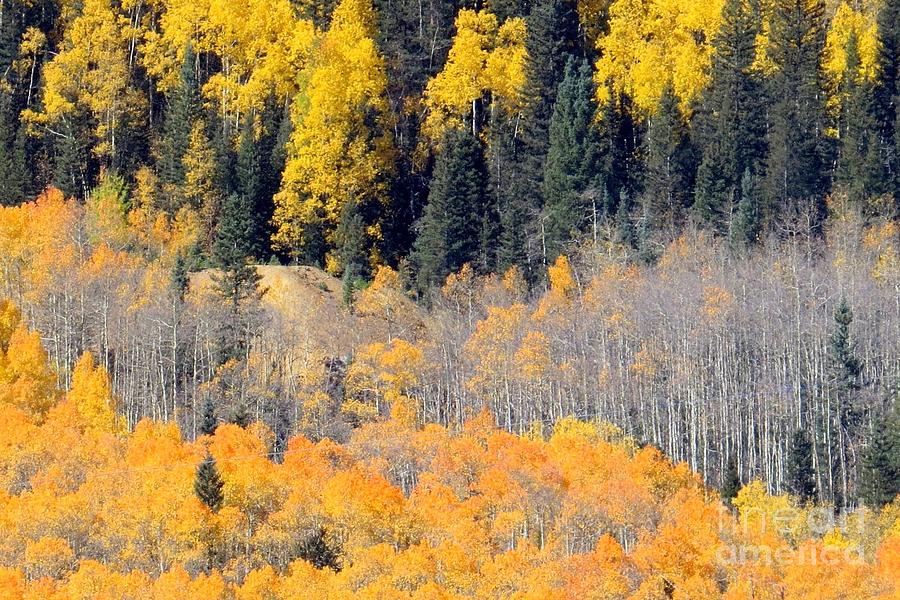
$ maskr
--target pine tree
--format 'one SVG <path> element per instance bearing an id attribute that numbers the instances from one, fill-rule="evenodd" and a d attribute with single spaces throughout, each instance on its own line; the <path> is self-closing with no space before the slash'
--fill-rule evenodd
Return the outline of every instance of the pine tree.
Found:
<path id="1" fill-rule="evenodd" d="M 794 435 L 789 448 L 786 469 L 786 483 L 788 491 L 800 499 L 804 503 L 812 502 L 817 494 L 817 490 L 813 459 L 813 453 L 812 444 L 805 430 L 797 430 Z"/>
<path id="2" fill-rule="evenodd" d="M 860 477 L 860 498 L 869 508 L 878 509 L 891 502 L 900 494 L 900 420 L 895 412 L 875 421 L 869 444 L 862 457 Z"/>
<path id="3" fill-rule="evenodd" d="M 703 156 L 698 169 L 694 213 L 699 220 L 715 231 L 724 233 L 728 227 L 727 218 L 738 192 L 742 175 L 748 169 L 756 171 L 764 153 L 764 128 L 760 83 L 753 66 L 756 55 L 756 37 L 759 31 L 759 16 L 749 0 L 728 0 L 723 10 L 722 26 L 713 42 L 712 76 L 698 120 Z"/>
<path id="4" fill-rule="evenodd" d="M 228 306 L 228 315 L 222 326 L 221 358 L 222 362 L 232 358 L 238 359 L 244 354 L 248 341 L 245 334 L 244 319 L 247 311 L 253 308 L 246 305 L 259 297 L 258 284 L 261 277 L 252 263 L 253 255 L 252 237 L 256 225 L 253 217 L 252 206 L 246 197 L 232 194 L 225 201 L 212 250 L 214 262 L 221 272 L 213 279 L 218 290 Z"/>
<path id="5" fill-rule="evenodd" d="M 465 131 L 452 130 L 444 137 L 441 150 L 436 159 L 428 201 L 421 222 L 419 236 L 415 243 L 414 257 L 418 270 L 418 280 L 423 289 L 442 280 L 449 274 L 457 271 L 468 261 L 482 268 L 492 241 L 483 239 L 484 221 L 495 218 L 491 213 L 486 190 L 487 178 L 482 145 L 475 137 Z"/>
<path id="6" fill-rule="evenodd" d="M 24 128 L 16 126 L 17 121 L 12 104 L 12 99 L 6 92 L 0 92 L 0 204 L 7 206 L 14 206 L 20 204 L 25 198 L 26 194 L 27 164 L 26 166 Z"/>
<path id="7" fill-rule="evenodd" d="M 176 257 L 175 262 L 172 269 L 170 285 L 177 298 L 180 302 L 184 300 L 185 295 L 189 288 L 189 276 L 187 267 L 187 263 L 183 255 L 180 252 Z"/>
<path id="8" fill-rule="evenodd" d="M 204 400 L 201 418 L 200 429 L 200 435 L 214 435 L 218 425 L 218 420 L 216 415 L 215 406 L 211 396 L 208 394 Z"/>
<path id="9" fill-rule="evenodd" d="M 720 491 L 721 498 L 730 505 L 731 501 L 736 497 L 742 486 L 740 475 L 735 458 L 732 455 L 728 460 L 727 467 L 722 479 L 722 483 Z"/>
<path id="10" fill-rule="evenodd" d="M 249 426 L 252 421 L 250 413 L 247 404 L 241 399 L 235 406 L 229 418 L 229 422 L 242 428 Z"/>
<path id="11" fill-rule="evenodd" d="M 850 330 L 853 320 L 853 312 L 846 299 L 842 298 L 835 310 L 834 315 L 835 326 L 829 340 L 829 355 L 831 362 L 831 369 L 830 376 L 832 387 L 832 393 L 838 404 L 839 415 L 842 423 L 845 427 L 850 427 L 858 423 L 861 417 L 860 409 L 857 405 L 855 396 L 860 388 L 859 380 L 862 366 L 854 353 L 856 345 L 851 341 Z"/>
<path id="12" fill-rule="evenodd" d="M 199 84 L 195 75 L 196 56 L 191 45 L 185 47 L 178 85 L 170 91 L 163 127 L 163 132 L 157 167 L 164 192 L 167 197 L 166 207 L 174 213 L 182 204 L 181 187 L 185 184 L 186 170 L 184 159 L 190 145 L 191 133 L 197 120 L 200 116 L 200 105 Z"/>
<path id="13" fill-rule="evenodd" d="M 760 206 L 758 186 L 756 181 L 749 168 L 744 171 L 740 186 L 740 196 L 730 232 L 730 241 L 734 250 L 744 251 L 759 241 L 760 225 Z"/>
<path id="14" fill-rule="evenodd" d="M 527 19 L 527 36 L 525 44 L 527 52 L 526 81 L 524 92 L 525 106 L 521 118 L 507 126 L 506 137 L 500 144 L 504 154 L 505 176 L 498 191 L 498 204 L 502 219 L 499 263 L 504 267 L 517 266 L 530 281 L 544 272 L 538 266 L 545 263 L 545 244 L 536 242 L 545 240 L 546 232 L 541 230 L 542 221 L 538 218 L 544 205 L 541 190 L 549 143 L 549 127 L 559 87 L 565 73 L 565 67 L 570 57 L 579 55 L 579 26 L 575 0 L 539 0 L 533 4 Z"/>
<path id="15" fill-rule="evenodd" d="M 86 189 L 86 176 L 82 159 L 83 153 L 75 130 L 70 123 L 66 123 L 61 137 L 56 137 L 53 144 L 54 151 L 52 183 L 68 197 L 83 197 Z"/>
<path id="16" fill-rule="evenodd" d="M 582 227 L 592 209 L 587 203 L 587 194 L 599 194 L 598 185 L 596 180 L 598 140 L 593 125 L 595 111 L 592 71 L 589 62 L 570 59 L 566 66 L 565 77 L 560 85 L 556 103 L 550 123 L 550 143 L 545 166 L 543 183 L 546 262 L 551 263 L 562 251 L 564 246 Z"/>
<path id="17" fill-rule="evenodd" d="M 860 385 L 861 364 L 854 354 L 855 346 L 850 339 L 850 329 L 853 319 L 853 313 L 846 299 L 842 298 L 834 313 L 835 326 L 829 339 L 830 379 L 830 395 L 835 404 L 831 414 L 837 454 L 833 460 L 838 471 L 840 489 L 831 490 L 845 500 L 850 497 L 852 464 L 854 453 L 850 453 L 850 447 L 855 444 L 859 434 L 858 429 L 863 416 L 862 408 L 859 404 L 858 393 Z"/>
<path id="18" fill-rule="evenodd" d="M 265 202 L 264 198 L 265 190 L 265 179 L 262 146 L 258 142 L 255 132 L 254 119 L 249 113 L 245 118 L 241 128 L 235 165 L 236 193 L 247 198 L 252 208 L 251 214 L 253 222 L 251 237 L 248 241 L 252 250 L 251 254 L 261 258 L 266 252 L 267 243 L 264 235 L 265 229 Z"/>
<path id="19" fill-rule="evenodd" d="M 571 0 L 538 0 L 534 5 L 527 19 L 528 35 L 526 42 L 528 57 L 525 95 L 528 101 L 525 119 L 527 127 L 524 132 L 528 153 L 536 162 L 537 172 L 531 174 L 531 179 L 538 183 L 541 177 L 540 168 L 549 146 L 549 126 L 557 95 L 558 88 L 564 76 L 566 65 L 570 58 L 578 54 L 579 24 L 575 3 Z"/>
<path id="20" fill-rule="evenodd" d="M 836 182 L 842 185 L 852 203 L 862 207 L 868 199 L 887 190 L 879 154 L 877 125 L 875 119 L 873 84 L 860 71 L 861 62 L 855 29 L 851 34 L 846 46 L 846 68 L 841 92 L 842 108 L 839 124 L 839 152 L 835 176 Z"/>
<path id="21" fill-rule="evenodd" d="M 656 112 L 651 118 L 646 137 L 644 151 L 645 161 L 643 179 L 643 219 L 649 235 L 673 223 L 686 203 L 687 191 L 691 189 L 690 180 L 691 158 L 686 126 L 671 81 L 665 88 Z"/>
<path id="22" fill-rule="evenodd" d="M 195 478 L 194 489 L 196 495 L 200 501 L 214 513 L 217 513 L 221 508 L 224 502 L 224 485 L 217 468 L 215 460 L 208 452 L 206 456 L 197 469 Z"/>
<path id="23" fill-rule="evenodd" d="M 825 40 L 825 13 L 824 0 L 777 0 L 772 17 L 769 54 L 777 69 L 770 81 L 770 118 L 765 195 L 770 208 L 774 210 L 784 210 L 796 202 L 812 200 L 820 207 L 820 217 L 824 215 L 824 195 L 827 190 L 827 167 L 830 152 L 824 134 L 826 123 L 824 79 L 822 71 L 822 56 Z"/>
<path id="24" fill-rule="evenodd" d="M 878 82 L 874 91 L 875 97 L 874 108 L 880 132 L 880 147 L 883 166 L 887 173 L 888 184 L 892 186 L 896 201 L 900 201 L 900 26 L 900 0 L 883 0 L 877 19 L 877 27 L 879 43 L 879 52 L 878 59 L 879 75 Z"/>
<path id="25" fill-rule="evenodd" d="M 368 270 L 367 241 L 365 223 L 356 202 L 351 199 L 343 206 L 340 220 L 335 233 L 335 240 L 339 260 L 344 273 L 345 281 L 352 283 L 361 278 L 366 278 L 369 274 Z"/>

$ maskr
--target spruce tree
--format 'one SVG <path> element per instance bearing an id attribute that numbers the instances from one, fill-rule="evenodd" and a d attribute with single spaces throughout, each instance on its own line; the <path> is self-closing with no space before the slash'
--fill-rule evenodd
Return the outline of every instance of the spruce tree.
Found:
<path id="1" fill-rule="evenodd" d="M 895 411 L 876 420 L 869 441 L 869 445 L 863 453 L 860 472 L 860 498 L 870 508 L 879 509 L 894 500 L 900 492 L 900 421 Z"/>
<path id="2" fill-rule="evenodd" d="M 549 130 L 550 142 L 544 173 L 543 186 L 546 260 L 550 264 L 562 251 L 563 247 L 582 227 L 592 207 L 586 204 L 586 195 L 591 192 L 598 192 L 596 183 L 598 141 L 593 125 L 595 111 L 592 70 L 588 62 L 570 59 L 566 66 L 565 77 L 561 83 Z"/>
<path id="3" fill-rule="evenodd" d="M 830 152 L 824 133 L 826 125 L 824 77 L 822 70 L 822 57 L 825 41 L 825 11 L 824 0 L 777 0 L 773 11 L 770 37 L 769 54 L 776 67 L 775 73 L 770 80 L 770 120 L 768 140 L 767 175 L 765 185 L 766 200 L 772 210 L 785 210 L 798 201 L 814 201 L 819 208 L 820 216 L 824 216 L 824 195 L 827 190 L 827 168 Z"/>
<path id="4" fill-rule="evenodd" d="M 221 218 L 218 225 L 212 250 L 215 264 L 220 270 L 214 281 L 220 294 L 226 302 L 228 313 L 222 325 L 221 355 L 219 359 L 223 362 L 231 358 L 238 359 L 245 353 L 247 341 L 243 322 L 247 311 L 251 309 L 247 304 L 258 298 L 258 284 L 261 278 L 252 262 L 253 256 L 252 236 L 256 229 L 256 224 L 253 217 L 252 206 L 246 197 L 232 193 L 223 204 Z"/>
<path id="5" fill-rule="evenodd" d="M 691 158 L 686 124 L 683 117 L 671 81 L 664 91 L 657 108 L 650 121 L 644 146 L 645 163 L 643 177 L 643 220 L 648 236 L 666 226 L 673 224 L 686 203 L 688 191 L 691 187 L 690 180 Z"/>
<path id="6" fill-rule="evenodd" d="M 829 340 L 829 355 L 831 363 L 830 374 L 832 393 L 837 403 L 841 425 L 846 428 L 851 428 L 858 423 L 862 416 L 861 409 L 858 405 L 856 395 L 860 388 L 859 380 L 862 366 L 855 354 L 855 344 L 851 341 L 850 330 L 853 320 L 853 312 L 846 299 L 842 298 L 834 312 L 834 327 Z"/>
<path id="7" fill-rule="evenodd" d="M 183 302 L 186 294 L 189 288 L 189 275 L 186 260 L 180 252 L 176 257 L 175 262 L 172 269 L 170 282 L 171 288 L 179 302 Z"/>
<path id="8" fill-rule="evenodd" d="M 879 44 L 878 64 L 879 70 L 878 81 L 874 91 L 875 96 L 874 109 L 879 128 L 880 148 L 883 167 L 887 172 L 888 183 L 892 188 L 896 201 L 900 201 L 900 25 L 900 0 L 883 0 L 877 19 L 877 28 Z"/>
<path id="9" fill-rule="evenodd" d="M 468 262 L 481 267 L 485 258 L 488 240 L 481 239 L 485 220 L 496 218 L 491 214 L 486 189 L 487 176 L 482 146 L 479 140 L 466 131 L 452 130 L 444 137 L 441 150 L 436 159 L 428 201 L 420 225 L 420 234 L 415 243 L 414 260 L 418 268 L 418 282 L 423 289 L 442 280 Z"/>
<path id="10" fill-rule="evenodd" d="M 711 82 L 701 106 L 698 126 L 703 153 L 697 176 L 694 212 L 699 221 L 715 231 L 723 233 L 728 229 L 727 217 L 740 190 L 741 178 L 746 170 L 758 171 L 758 165 L 764 155 L 764 127 L 760 83 L 753 65 L 756 58 L 756 37 L 760 30 L 759 16 L 749 0 L 727 0 L 722 13 L 722 26 L 713 41 L 712 75 Z"/>
<path id="11" fill-rule="evenodd" d="M 23 128 L 17 126 L 17 121 L 12 104 L 12 99 L 6 92 L 0 92 L 0 204 L 7 206 L 14 206 L 19 204 L 26 198 L 27 170 L 25 152 L 25 138 Z"/>
<path id="12" fill-rule="evenodd" d="M 185 181 L 186 171 L 184 160 L 189 148 L 191 133 L 196 120 L 200 117 L 200 102 L 199 85 L 195 73 L 196 56 L 190 43 L 185 48 L 178 84 L 170 91 L 163 126 L 163 132 L 158 161 L 158 170 L 163 189 L 167 199 L 167 208 L 174 213 L 184 202 L 179 190 Z"/>
<path id="13" fill-rule="evenodd" d="M 342 207 L 340 220 L 335 231 L 335 239 L 338 257 L 343 270 L 345 281 L 352 283 L 359 279 L 365 279 L 369 276 L 367 249 L 367 240 L 365 222 L 356 202 L 351 199 Z"/>
<path id="14" fill-rule="evenodd" d="M 217 468 L 215 460 L 208 452 L 206 456 L 197 469 L 195 478 L 194 487 L 195 494 L 202 503 L 214 513 L 217 513 L 221 508 L 224 502 L 224 485 Z"/>
<path id="15" fill-rule="evenodd" d="M 216 415 L 215 406 L 211 396 L 207 395 L 204 401 L 202 409 L 200 428 L 200 435 L 214 435 L 218 425 L 218 420 Z"/>
<path id="16" fill-rule="evenodd" d="M 242 428 L 245 428 L 251 424 L 252 420 L 247 404 L 242 400 L 235 405 L 229 418 L 230 423 Z"/>
<path id="17" fill-rule="evenodd" d="M 571 57 L 578 54 L 579 25 L 576 4 L 573 0 L 538 0 L 533 6 L 527 20 L 527 30 L 526 47 L 528 54 L 526 69 L 527 81 L 524 93 L 528 101 L 525 118 L 527 126 L 523 133 L 531 162 L 524 167 L 535 168 L 536 172 L 525 174 L 536 183 L 541 179 L 540 169 L 549 145 L 549 126 L 559 86 L 564 76 L 566 64 Z"/>
<path id="18" fill-rule="evenodd" d="M 251 212 L 253 227 L 249 241 L 252 256 L 263 257 L 266 253 L 267 243 L 265 236 L 265 178 L 262 146 L 258 142 L 255 132 L 254 118 L 249 113 L 244 119 L 240 132 L 235 166 L 236 192 L 247 199 L 249 204 L 252 208 Z"/>
<path id="19" fill-rule="evenodd" d="M 527 55 L 525 88 L 523 92 L 525 107 L 520 118 L 507 126 L 509 139 L 501 144 L 506 155 L 505 168 L 507 175 L 503 178 L 498 205 L 503 219 L 499 262 L 503 266 L 517 265 L 530 281 L 544 271 L 535 267 L 545 261 L 544 245 L 536 242 L 545 238 L 539 217 L 543 206 L 541 187 L 549 143 L 549 126 L 559 86 L 564 76 L 566 64 L 571 56 L 579 55 L 579 27 L 576 2 L 572 0 L 539 0 L 532 5 L 527 21 L 527 35 L 525 43 Z"/>
<path id="20" fill-rule="evenodd" d="M 853 30 L 846 46 L 846 68 L 840 92 L 842 107 L 839 123 L 839 151 L 835 176 L 836 182 L 842 186 L 853 204 L 862 207 L 869 198 L 888 190 L 879 155 L 878 134 L 874 106 L 874 86 L 860 70 L 861 66 L 857 35 Z"/>
<path id="21" fill-rule="evenodd" d="M 797 430 L 792 438 L 788 453 L 786 469 L 786 483 L 788 491 L 804 503 L 812 502 L 816 498 L 817 492 L 816 480 L 814 468 L 812 444 L 806 430 Z"/>
<path id="22" fill-rule="evenodd" d="M 730 231 L 730 242 L 734 250 L 744 251 L 758 242 L 760 231 L 760 205 L 759 192 L 756 180 L 749 168 L 744 171 L 740 186 L 740 195 Z"/>
<path id="23" fill-rule="evenodd" d="M 735 458 L 732 455 L 728 460 L 726 469 L 722 479 L 722 483 L 720 491 L 721 498 L 730 505 L 732 500 L 736 497 L 742 486 L 740 475 Z"/>

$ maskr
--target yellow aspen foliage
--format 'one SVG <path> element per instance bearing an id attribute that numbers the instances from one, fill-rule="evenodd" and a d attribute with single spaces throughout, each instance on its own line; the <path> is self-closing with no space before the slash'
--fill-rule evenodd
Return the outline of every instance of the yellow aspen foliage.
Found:
<path id="1" fill-rule="evenodd" d="M 211 147 L 202 122 L 198 122 L 193 125 L 190 135 L 188 150 L 183 159 L 185 171 L 185 180 L 183 194 L 195 209 L 214 210 L 206 207 L 217 207 L 220 199 L 216 199 L 215 172 L 216 159 L 214 151 Z M 204 212 L 204 217 L 212 219 L 215 215 Z"/>
<path id="2" fill-rule="evenodd" d="M 166 93 L 176 86 L 185 51 L 190 43 L 195 53 L 210 53 L 222 60 L 223 70 L 214 73 L 204 85 L 202 92 L 209 104 L 217 108 L 223 117 L 237 121 L 240 115 L 254 110 L 261 111 L 270 93 L 282 102 L 299 92 L 299 74 L 308 61 L 314 35 L 313 23 L 296 17 L 289 0 L 216 1 L 166 0 L 164 10 L 158 20 L 160 26 L 143 32 L 142 64 L 154 78 L 159 90 Z"/>
<path id="3" fill-rule="evenodd" d="M 707 85 L 710 76 L 712 41 L 720 25 L 723 0 L 700 2 L 692 0 L 615 0 L 609 8 L 608 33 L 596 41 L 600 56 L 596 64 L 597 96 L 601 105 L 609 101 L 609 82 L 615 92 L 628 94 L 643 115 L 652 114 L 668 82 L 670 81 L 685 113 Z"/>
<path id="4" fill-rule="evenodd" d="M 486 11 L 461 9 L 456 19 L 456 34 L 443 70 L 428 82 L 425 93 L 425 104 L 429 111 L 423 129 L 433 142 L 438 142 L 446 130 L 452 128 L 476 128 L 476 102 L 488 94 L 511 114 L 521 105 L 523 88 L 525 83 L 525 65 L 527 54 L 525 47 L 526 29 L 524 19 L 512 18 L 499 25 L 496 16 Z"/>
<path id="5" fill-rule="evenodd" d="M 877 74 L 878 49 L 877 28 L 875 7 L 868 3 L 858 8 L 851 7 L 847 2 L 840 2 L 831 21 L 826 39 L 825 58 L 823 66 L 826 72 L 839 87 L 846 76 L 847 57 L 846 52 L 847 44 L 852 34 L 856 34 L 860 62 L 859 73 L 853 74 L 873 81 Z"/>
<path id="6" fill-rule="evenodd" d="M 32 580 L 44 577 L 59 579 L 75 566 L 75 554 L 65 539 L 54 537 L 43 537 L 38 540 L 27 545 L 24 554 L 24 563 L 26 576 Z"/>
<path id="7" fill-rule="evenodd" d="M 501 387 L 506 379 L 514 374 L 513 356 L 523 335 L 527 317 L 527 308 L 522 304 L 515 304 L 507 308 L 489 307 L 487 317 L 478 323 L 473 334 L 466 343 L 464 350 L 475 365 L 475 372 L 466 385 L 487 395 Z"/>
<path id="8" fill-rule="evenodd" d="M 344 206 L 351 201 L 358 206 L 383 207 L 388 200 L 386 183 L 395 168 L 386 94 L 387 80 L 384 60 L 379 53 L 375 40 L 377 19 L 371 0 L 342 0 L 336 7 L 328 30 L 317 35 L 313 58 L 301 75 L 306 87 L 294 98 L 292 109 L 294 130 L 287 146 L 288 156 L 279 193 L 275 197 L 275 211 L 273 219 L 276 229 L 273 241 L 279 248 L 295 257 L 301 257 L 315 231 L 322 231 L 327 242 L 332 242 Z M 378 222 L 369 224 L 367 234 L 371 245 L 381 238 Z"/>
<path id="9" fill-rule="evenodd" d="M 426 367 L 422 350 L 413 344 L 398 338 L 387 344 L 376 343 L 364 348 L 348 370 L 346 384 L 351 400 L 342 406 L 342 411 L 354 413 L 359 418 L 375 418 L 379 413 L 382 400 L 390 407 L 391 417 L 400 424 L 409 427 L 414 427 L 417 423 L 417 413 L 416 402 L 410 395 L 413 388 L 419 384 L 421 374 Z M 366 402 L 367 396 L 371 400 Z"/>
<path id="10" fill-rule="evenodd" d="M 87 112 L 97 123 L 94 135 L 93 153 L 100 158 L 113 158 L 118 151 L 120 130 L 130 123 L 139 122 L 146 113 L 144 96 L 130 84 L 131 68 L 129 50 L 129 21 L 126 15 L 120 14 L 117 5 L 110 0 L 85 0 L 78 16 L 66 28 L 60 50 L 44 68 L 44 83 L 43 112 L 26 111 L 24 117 L 60 135 L 71 136 L 71 131 L 60 131 L 67 119 L 74 119 Z"/>
<path id="11" fill-rule="evenodd" d="M 21 313 L 14 303 L 8 299 L 0 299 L 0 350 L 5 351 L 10 341 L 12 334 L 19 326 L 21 322 Z"/>
<path id="12" fill-rule="evenodd" d="M 0 404 L 9 404 L 27 413 L 37 420 L 41 420 L 49 408 L 56 404 L 56 377 L 48 365 L 47 356 L 38 333 L 19 325 L 12 333 L 4 356 L 0 357 Z"/>
<path id="13" fill-rule="evenodd" d="M 66 397 L 67 401 L 74 405 L 86 426 L 92 428 L 111 433 L 115 433 L 123 430 L 123 424 L 117 414 L 117 402 L 113 394 L 110 380 L 107 370 L 101 365 L 96 365 L 93 356 L 90 352 L 85 352 L 73 368 L 72 377 L 72 386 Z"/>

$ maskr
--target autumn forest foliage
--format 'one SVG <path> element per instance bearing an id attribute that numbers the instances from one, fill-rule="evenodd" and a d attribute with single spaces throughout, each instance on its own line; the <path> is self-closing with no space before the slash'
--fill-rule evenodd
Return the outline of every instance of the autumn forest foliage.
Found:
<path id="1" fill-rule="evenodd" d="M 900 8 L 899 0 L 453 0 L 0 0 L 0 598 L 74 598 L 534 598 L 896 598 L 900 596 Z"/>

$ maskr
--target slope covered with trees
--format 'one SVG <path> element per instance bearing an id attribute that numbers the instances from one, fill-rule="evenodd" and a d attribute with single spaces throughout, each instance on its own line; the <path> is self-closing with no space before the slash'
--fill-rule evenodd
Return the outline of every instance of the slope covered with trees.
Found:
<path id="1" fill-rule="evenodd" d="M 889 597 L 896 592 L 900 409 L 900 5 L 897 0 L 555 0 L 422 3 L 409 0 L 18 0 L 0 3 L 0 419 L 1 582 L 13 597 L 345 597 L 719 597 Z M 856 531 L 799 524 L 816 511 L 846 510 L 867 523 Z M 779 554 L 774 563 L 725 556 L 736 547 Z M 781 508 L 793 512 L 791 531 L 766 529 Z M 848 548 L 834 566 L 806 559 Z"/>

